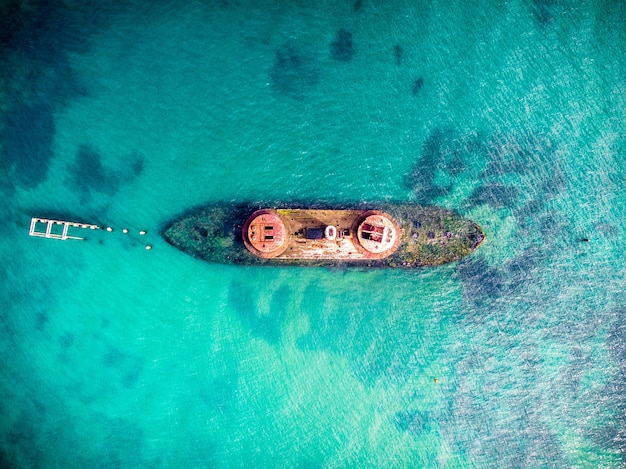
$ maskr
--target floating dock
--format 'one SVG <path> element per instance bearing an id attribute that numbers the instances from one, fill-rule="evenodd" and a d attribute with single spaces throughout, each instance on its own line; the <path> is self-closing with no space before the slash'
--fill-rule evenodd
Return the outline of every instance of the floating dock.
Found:
<path id="1" fill-rule="evenodd" d="M 81 240 L 86 239 L 83 237 L 70 234 L 70 229 L 83 229 L 96 230 L 101 228 L 96 225 L 83 223 L 33 217 L 31 220 L 29 234 L 30 236 L 64 240 L 72 239 L 75 240 Z"/>

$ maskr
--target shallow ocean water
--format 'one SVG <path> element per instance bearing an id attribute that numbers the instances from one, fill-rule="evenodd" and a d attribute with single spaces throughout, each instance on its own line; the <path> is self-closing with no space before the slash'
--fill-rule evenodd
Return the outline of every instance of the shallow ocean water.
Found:
<path id="1" fill-rule="evenodd" d="M 49 2 L 0 7 L 0 150 L 2 205 L 0 344 L 0 466 L 15 467 L 621 467 L 626 459 L 626 348 L 624 251 L 626 203 L 626 12 L 621 2 L 485 1 L 469 6 L 463 2 L 357 1 L 304 3 L 268 0 L 176 3 Z M 222 200 L 357 202 L 394 200 L 443 205 L 470 217 L 484 228 L 488 239 L 472 256 L 451 265 L 417 271 L 238 267 L 202 263 L 168 246 L 158 235 L 168 222 L 193 206 Z M 114 232 L 94 231 L 84 243 L 27 237 L 30 216 L 58 216 L 112 226 Z"/>

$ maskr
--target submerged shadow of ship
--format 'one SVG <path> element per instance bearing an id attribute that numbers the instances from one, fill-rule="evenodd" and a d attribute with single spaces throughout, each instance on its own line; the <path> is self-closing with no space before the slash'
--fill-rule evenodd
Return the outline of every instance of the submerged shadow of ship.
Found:
<path id="1" fill-rule="evenodd" d="M 485 237 L 480 227 L 472 221 L 451 210 L 434 206 L 424 206 L 396 203 L 373 204 L 369 203 L 341 204 L 290 202 L 289 203 L 273 201 L 269 203 L 251 202 L 236 203 L 230 202 L 216 202 L 191 209 L 168 224 L 162 231 L 162 235 L 169 244 L 192 256 L 211 262 L 244 265 L 276 265 L 362 267 L 390 267 L 413 268 L 439 265 L 455 261 L 470 254 L 481 244 Z M 351 259 L 341 258 L 264 258 L 254 254 L 246 246 L 244 228 L 249 217 L 259 210 L 270 208 L 304 211 L 361 211 L 366 214 L 373 210 L 390 215 L 399 228 L 399 244 L 388 257 Z M 318 229 L 324 229 L 324 224 L 320 221 Z M 329 241 L 321 238 L 322 243 Z"/>

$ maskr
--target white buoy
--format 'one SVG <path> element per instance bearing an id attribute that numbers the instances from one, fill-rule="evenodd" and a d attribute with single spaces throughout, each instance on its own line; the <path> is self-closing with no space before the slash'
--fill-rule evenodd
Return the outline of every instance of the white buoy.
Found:
<path id="1" fill-rule="evenodd" d="M 121 230 L 123 231 L 122 232 L 125 234 L 126 234 L 130 231 L 129 230 L 125 228 Z"/>
<path id="2" fill-rule="evenodd" d="M 140 233 L 138 234 L 142 235 L 146 235 L 148 233 L 144 230 L 142 230 L 138 232 Z"/>
<path id="3" fill-rule="evenodd" d="M 147 250 L 151 250 L 152 248 L 152 246 L 150 245 L 146 245 L 145 249 Z"/>
<path id="4" fill-rule="evenodd" d="M 110 227 L 107 227 L 106 230 L 107 232 L 111 232 L 114 230 Z"/>

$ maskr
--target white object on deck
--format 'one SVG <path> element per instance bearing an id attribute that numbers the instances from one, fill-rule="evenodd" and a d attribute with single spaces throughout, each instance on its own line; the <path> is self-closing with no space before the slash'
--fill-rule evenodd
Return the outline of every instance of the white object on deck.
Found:
<path id="1" fill-rule="evenodd" d="M 82 237 L 69 235 L 69 228 L 72 227 L 86 229 L 93 229 L 91 230 L 99 229 L 99 226 L 91 224 L 85 224 L 74 222 L 56 220 L 39 218 L 32 218 L 30 226 L 29 235 L 31 236 L 48 238 L 65 240 L 70 239 L 76 239 L 80 240 L 85 239 Z M 62 230 L 59 234 L 58 229 L 55 233 L 52 228 L 56 225 L 62 226 Z M 45 231 L 38 230 L 42 224 L 45 225 Z"/>

